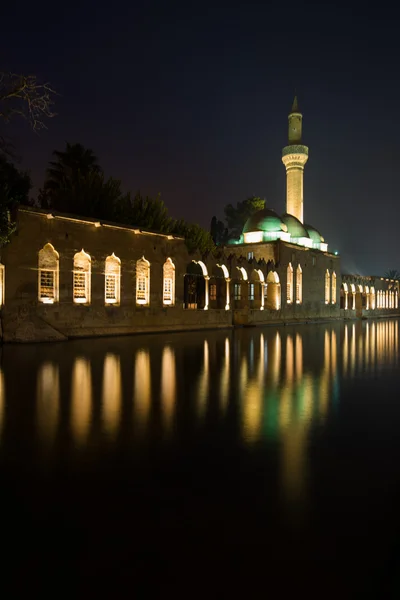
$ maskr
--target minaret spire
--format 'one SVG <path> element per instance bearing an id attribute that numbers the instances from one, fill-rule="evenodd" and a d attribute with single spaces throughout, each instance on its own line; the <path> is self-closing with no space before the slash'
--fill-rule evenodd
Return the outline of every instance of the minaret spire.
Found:
<path id="1" fill-rule="evenodd" d="M 295 94 L 292 106 L 291 113 L 299 113 L 298 102 L 297 95 L 295 91 Z"/>
<path id="2" fill-rule="evenodd" d="M 304 166 L 308 159 L 308 147 L 302 145 L 302 114 L 299 110 L 297 96 L 295 95 L 291 111 L 288 116 L 288 146 L 284 147 L 282 151 L 282 160 L 286 168 L 287 179 L 286 212 L 296 217 L 299 221 L 303 223 L 303 182 Z"/>

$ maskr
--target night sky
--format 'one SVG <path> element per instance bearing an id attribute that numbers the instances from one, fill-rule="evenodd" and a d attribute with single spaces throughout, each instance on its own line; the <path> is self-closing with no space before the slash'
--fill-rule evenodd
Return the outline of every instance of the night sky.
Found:
<path id="1" fill-rule="evenodd" d="M 342 253 L 342 272 L 380 275 L 391 268 L 400 270 L 398 152 L 400 133 L 400 85 L 398 20 L 382 5 L 363 5 L 363 11 L 325 3 L 306 6 L 301 3 L 269 3 L 111 2 L 87 2 L 58 4 L 10 3 L 3 16 L 0 43 L 1 69 L 34 74 L 51 82 L 59 94 L 55 109 L 59 116 L 47 122 L 48 130 L 36 136 L 23 123 L 7 127 L 23 159 L 22 166 L 30 169 L 35 185 L 40 187 L 52 149 L 63 149 L 66 142 L 80 142 L 94 150 L 107 175 L 122 179 L 124 188 L 155 196 L 159 191 L 172 216 L 195 221 L 208 228 L 213 214 L 223 218 L 223 207 L 254 194 L 266 198 L 267 205 L 282 213 L 285 209 L 285 172 L 280 151 L 287 142 L 287 118 L 296 88 L 303 117 L 303 140 L 311 152 L 304 172 L 305 220 L 320 230 L 332 249 Z"/>

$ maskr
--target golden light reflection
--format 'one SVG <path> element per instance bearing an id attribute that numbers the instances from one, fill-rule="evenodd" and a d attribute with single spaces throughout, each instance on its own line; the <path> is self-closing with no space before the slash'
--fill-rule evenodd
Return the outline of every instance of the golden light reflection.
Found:
<path id="1" fill-rule="evenodd" d="M 220 387 L 220 391 L 221 407 L 223 412 L 225 412 L 227 408 L 229 396 L 230 386 L 230 344 L 229 339 L 230 338 L 226 337 L 225 342 L 225 351 L 224 366 L 221 372 Z"/>
<path id="2" fill-rule="evenodd" d="M 141 349 L 137 351 L 135 358 L 134 377 L 133 419 L 134 426 L 138 426 L 139 429 L 144 429 L 148 420 L 151 406 L 151 372 L 149 351 L 147 350 Z"/>
<path id="3" fill-rule="evenodd" d="M 105 356 L 103 374 L 102 416 L 104 429 L 110 435 L 115 435 L 118 425 L 121 418 L 122 392 L 121 370 L 120 363 L 120 358 L 114 354 L 109 353 Z"/>
<path id="4" fill-rule="evenodd" d="M 200 418 L 204 418 L 207 407 L 208 396 L 209 390 L 209 345 L 207 340 L 204 340 L 203 353 L 203 368 L 198 381 L 197 398 L 198 414 Z"/>
<path id="5" fill-rule="evenodd" d="M 37 379 L 37 391 L 36 395 L 37 403 L 37 425 L 40 439 L 50 441 L 53 439 L 56 432 L 59 416 L 60 393 L 59 374 L 59 366 L 50 362 L 44 362 L 38 370 Z"/>
<path id="6" fill-rule="evenodd" d="M 292 336 L 288 333 L 286 340 L 286 377 L 287 381 L 291 383 L 293 379 L 294 367 L 294 351 L 293 340 Z"/>
<path id="7" fill-rule="evenodd" d="M 163 350 L 162 358 L 161 381 L 161 401 L 164 420 L 165 430 L 167 431 L 171 430 L 174 409 L 176 398 L 176 362 L 174 349 L 166 345 Z"/>
<path id="8" fill-rule="evenodd" d="M 78 357 L 75 361 L 73 368 L 72 375 L 71 402 L 71 430 L 76 442 L 79 444 L 83 443 L 88 434 L 91 420 L 92 400 L 92 384 L 90 362 L 86 358 Z"/>
<path id="9" fill-rule="evenodd" d="M 0 440 L 1 440 L 5 419 L 5 386 L 3 370 L 0 367 Z"/>
<path id="10" fill-rule="evenodd" d="M 264 337 L 261 333 L 260 338 L 258 355 L 256 359 L 255 370 L 254 376 L 248 381 L 247 363 L 242 360 L 241 371 L 241 390 L 243 390 L 241 395 L 242 401 L 244 436 L 247 442 L 255 442 L 261 435 L 264 394 L 264 372 L 265 350 Z"/>

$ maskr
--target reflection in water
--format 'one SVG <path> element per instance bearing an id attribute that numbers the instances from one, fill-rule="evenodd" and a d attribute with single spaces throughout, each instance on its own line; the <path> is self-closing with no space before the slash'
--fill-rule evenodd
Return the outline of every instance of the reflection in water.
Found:
<path id="1" fill-rule="evenodd" d="M 135 359 L 134 378 L 133 420 L 134 424 L 134 427 L 144 431 L 148 420 L 151 406 L 151 380 L 150 357 L 148 350 L 141 349 L 137 351 Z"/>
<path id="2" fill-rule="evenodd" d="M 220 388 L 220 394 L 221 408 L 223 413 L 225 412 L 227 407 L 229 395 L 230 387 L 230 342 L 227 336 L 225 340 L 224 351 L 224 365 L 221 371 Z"/>
<path id="3" fill-rule="evenodd" d="M 399 320 L 383 320 L 381 321 L 371 321 L 359 322 L 357 324 L 345 324 L 344 328 L 342 352 L 343 360 L 343 376 L 352 378 L 362 373 L 369 373 L 374 374 L 380 371 L 384 367 L 393 366 L 398 364 L 399 360 L 398 332 Z M 337 353 L 332 350 L 332 354 L 335 358 Z"/>
<path id="4" fill-rule="evenodd" d="M 73 368 L 72 375 L 71 404 L 71 427 L 72 433 L 75 439 L 76 443 L 81 444 L 84 442 L 88 434 L 91 420 L 92 402 L 92 385 L 90 361 L 86 358 L 78 357 L 75 361 Z"/>
<path id="5" fill-rule="evenodd" d="M 163 350 L 162 359 L 161 388 L 161 403 L 164 419 L 165 430 L 169 431 L 171 428 L 174 408 L 176 400 L 176 362 L 174 349 L 169 346 L 165 346 Z"/>
<path id="6" fill-rule="evenodd" d="M 203 351 L 203 368 L 198 381 L 197 396 L 198 416 L 201 420 L 204 417 L 207 407 L 208 398 L 209 394 L 209 345 L 207 340 L 204 340 Z"/>
<path id="7" fill-rule="evenodd" d="M 122 392 L 120 358 L 114 354 L 107 353 L 104 360 L 103 377 L 102 410 L 103 427 L 108 435 L 115 435 L 121 416 Z"/>
<path id="8" fill-rule="evenodd" d="M 0 442 L 1 440 L 2 434 L 4 426 L 5 416 L 5 391 L 4 376 L 3 371 L 0 367 Z"/>
<path id="9" fill-rule="evenodd" d="M 59 374 L 59 366 L 50 362 L 44 362 L 38 370 L 37 379 L 37 388 L 36 392 L 37 406 L 37 426 L 40 439 L 49 442 L 53 440 L 56 432 L 59 416 L 60 393 Z"/>
<path id="10" fill-rule="evenodd" d="M 243 410 L 243 426 L 244 436 L 247 442 L 253 442 L 260 438 L 261 434 L 263 409 L 263 405 L 264 387 L 263 383 L 264 377 L 264 368 L 265 356 L 264 337 L 261 333 L 259 344 L 259 350 L 255 366 L 254 374 L 248 382 L 247 379 L 247 369 L 246 362 L 242 361 L 241 370 L 241 383 L 242 395 L 241 395 Z M 253 361 L 254 359 L 254 345 L 253 347 Z"/>

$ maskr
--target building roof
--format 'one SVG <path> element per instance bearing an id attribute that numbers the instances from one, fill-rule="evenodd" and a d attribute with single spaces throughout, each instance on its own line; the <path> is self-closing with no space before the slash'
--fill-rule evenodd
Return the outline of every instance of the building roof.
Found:
<path id="1" fill-rule="evenodd" d="M 290 214 L 286 213 L 281 217 L 287 228 L 288 232 L 295 238 L 306 237 L 306 238 L 310 237 L 306 229 L 302 223 L 294 216 Z"/>
<path id="2" fill-rule="evenodd" d="M 307 231 L 309 236 L 313 242 L 319 242 L 317 243 L 323 242 L 325 241 L 323 237 L 319 231 L 312 226 L 307 224 L 303 225 Z"/>
<path id="3" fill-rule="evenodd" d="M 243 233 L 247 233 L 251 232 L 260 231 L 272 232 L 287 231 L 287 227 L 276 212 L 273 209 L 265 208 L 254 213 L 246 222 L 243 229 Z"/>

